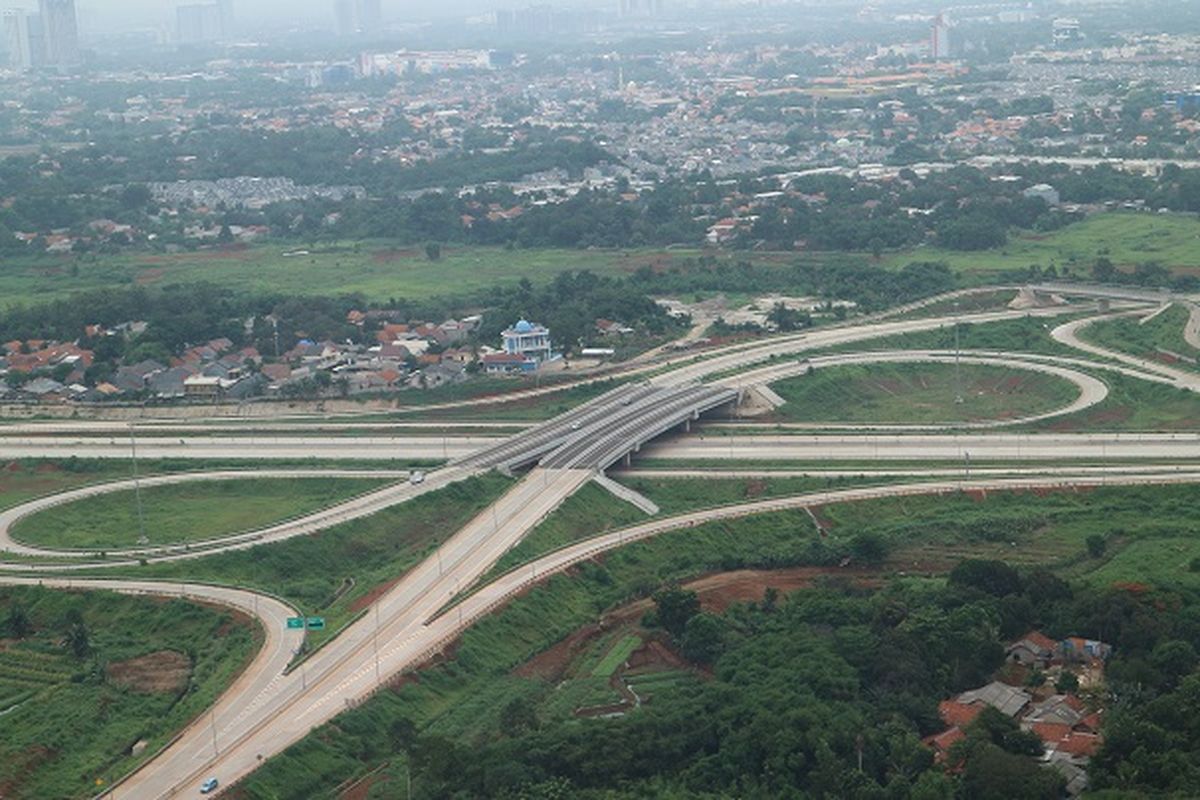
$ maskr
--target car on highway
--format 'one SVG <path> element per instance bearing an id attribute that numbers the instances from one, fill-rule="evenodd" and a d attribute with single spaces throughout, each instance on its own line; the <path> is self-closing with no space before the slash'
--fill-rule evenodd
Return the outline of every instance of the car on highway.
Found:
<path id="1" fill-rule="evenodd" d="M 205 781 L 201 786 L 200 790 L 201 794 L 209 794 L 215 791 L 219 787 L 219 782 L 217 778 L 213 777 Z"/>
<path id="2" fill-rule="evenodd" d="M 573 422 L 570 427 L 572 431 L 576 431 L 580 430 L 581 426 L 581 422 Z"/>
<path id="3" fill-rule="evenodd" d="M 411 474 L 409 478 L 409 483 L 412 485 L 418 485 L 423 483 L 425 479 L 424 473 L 420 471 L 416 471 Z"/>

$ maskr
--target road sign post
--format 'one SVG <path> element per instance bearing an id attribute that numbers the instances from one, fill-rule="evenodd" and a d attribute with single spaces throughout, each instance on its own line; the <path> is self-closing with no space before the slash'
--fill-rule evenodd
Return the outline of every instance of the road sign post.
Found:
<path id="1" fill-rule="evenodd" d="M 306 621 L 308 630 L 321 630 L 325 628 L 325 619 L 322 617 L 308 617 Z"/>
<path id="2" fill-rule="evenodd" d="M 301 617 L 289 617 L 286 621 L 286 627 L 289 629 L 301 629 L 305 628 L 305 618 Z"/>

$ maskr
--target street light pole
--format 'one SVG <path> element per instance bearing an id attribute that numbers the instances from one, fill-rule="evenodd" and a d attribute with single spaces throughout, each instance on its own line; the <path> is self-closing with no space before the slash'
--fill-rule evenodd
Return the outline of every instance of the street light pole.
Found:
<path id="1" fill-rule="evenodd" d="M 956 395 L 955 403 L 960 405 L 964 403 L 961 376 L 960 324 L 958 313 L 959 304 L 956 300 L 955 305 L 954 331 L 955 335 L 955 373 Z"/>
<path id="2" fill-rule="evenodd" d="M 137 465 L 137 455 L 134 425 L 131 421 L 129 428 L 132 468 L 135 493 L 135 500 L 139 531 L 138 546 L 146 546 L 149 542 L 145 531 L 143 505 L 140 490 L 140 483 Z"/>

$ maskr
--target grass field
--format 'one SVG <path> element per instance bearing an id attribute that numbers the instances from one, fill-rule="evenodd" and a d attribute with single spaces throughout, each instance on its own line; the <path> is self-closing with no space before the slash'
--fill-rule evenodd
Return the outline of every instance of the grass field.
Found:
<path id="1" fill-rule="evenodd" d="M 141 739 L 148 743 L 143 758 L 152 753 L 213 701 L 250 659 L 261 640 L 261 632 L 250 620 L 216 609 L 176 600 L 165 602 L 98 592 L 79 594 L 41 589 L 0 587 L 0 618 L 7 618 L 12 606 L 24 608 L 33 624 L 33 633 L 22 640 L 0 639 L 0 792 L 6 799 L 88 798 L 142 760 L 130 756 L 131 747 Z M 91 652 L 80 659 L 64 645 L 64 632 L 78 619 L 88 629 Z"/>
<path id="2" fill-rule="evenodd" d="M 1185 369 L 1197 370 L 1197 364 L 1173 358 L 1159 352 L 1163 350 L 1192 359 L 1200 358 L 1200 352 L 1185 341 L 1183 331 L 1189 316 L 1188 310 L 1177 304 L 1142 325 L 1137 319 L 1127 317 L 1105 320 L 1083 328 L 1080 333 L 1082 339 L 1105 348 L 1150 360 L 1156 360 Z"/>
<path id="3" fill-rule="evenodd" d="M 281 291 L 325 295 L 360 292 L 375 300 L 394 298 L 420 299 L 477 292 L 497 285 L 511 285 L 524 278 L 543 283 L 563 271 L 585 269 L 604 275 L 626 275 L 641 267 L 670 268 L 698 255 L 700 250 L 507 250 L 500 248 L 447 246 L 441 261 L 428 261 L 420 247 L 398 247 L 382 240 L 353 243 L 323 244 L 312 248 L 288 242 L 174 254 L 125 253 L 112 256 L 44 256 L 7 259 L 0 268 L 0 304 L 33 302 L 88 289 L 135 285 L 159 286 L 206 281 L 243 291 Z M 996 271 L 1024 270 L 1031 265 L 1070 269 L 1072 275 L 1086 275 L 1096 258 L 1103 254 L 1122 267 L 1153 260 L 1178 271 L 1200 270 L 1200 223 L 1190 216 L 1113 213 L 1093 217 L 1053 233 L 1015 235 L 1004 248 L 974 254 L 923 247 L 886 254 L 879 264 L 885 268 L 898 268 L 913 261 L 943 261 L 980 282 Z M 839 253 L 756 253 L 752 260 L 761 265 L 793 262 L 798 258 L 835 261 L 860 255 Z M 718 258 L 735 262 L 742 254 L 718 253 Z"/>
<path id="4" fill-rule="evenodd" d="M 787 403 L 775 411 L 774 416 L 788 422 L 902 423 L 922 424 L 1013 419 L 1062 408 L 1078 397 L 1078 388 L 1067 381 L 1051 375 L 984 365 L 965 364 L 958 368 L 948 364 L 878 364 L 821 368 L 808 375 L 777 382 L 772 387 Z"/>
<path id="5" fill-rule="evenodd" d="M 1163 215 L 1121 212 L 1096 215 L 1057 231 L 1045 234 L 1026 233 L 1012 236 L 1003 248 L 976 253 L 967 253 L 932 247 L 922 247 L 885 256 L 884 263 L 889 266 L 900 267 L 914 260 L 944 261 L 957 271 L 983 274 L 1007 270 L 1022 270 L 1034 264 L 1046 269 L 1054 265 L 1061 273 L 1066 267 L 1074 277 L 1088 277 L 1092 266 L 1098 257 L 1105 256 L 1120 268 L 1128 268 L 1143 262 L 1158 262 L 1176 272 L 1190 272 L 1200 269 L 1200 224 L 1194 215 Z"/>
<path id="6" fill-rule="evenodd" d="M 147 487 L 140 492 L 145 534 L 152 545 L 194 543 L 235 533 L 249 531 L 308 514 L 383 485 L 385 481 L 362 478 L 317 478 L 271 479 L 250 477 Z M 25 543 L 60 549 L 98 549 L 131 547 L 137 544 L 140 529 L 137 498 L 133 489 L 91 497 L 45 510 L 20 520 L 11 531 L 14 538 Z"/>
<path id="7" fill-rule="evenodd" d="M 1112 372 L 1097 371 L 1096 376 L 1105 381 L 1109 388 L 1109 395 L 1100 404 L 1076 413 L 1031 424 L 1031 429 L 1062 431 L 1191 431 L 1200 430 L 1200 395 L 1190 391 L 1144 381 Z"/>
<path id="8" fill-rule="evenodd" d="M 314 536 L 297 537 L 277 543 L 180 562 L 150 563 L 127 574 L 142 579 L 198 580 L 265 590 L 285 598 L 306 613 L 325 615 L 328 628 L 309 634 L 310 643 L 317 643 L 334 635 L 339 627 L 368 605 L 373 593 L 389 585 L 431 553 L 438 544 L 455 533 L 512 485 L 510 480 L 493 473 L 460 482 L 384 510 L 370 516 L 331 527 Z M 111 577 L 112 569 L 96 573 Z"/>
<path id="9" fill-rule="evenodd" d="M 159 286 L 206 281 L 242 291 L 268 291 L 328 295 L 360 293 L 381 302 L 390 298 L 425 299 L 441 296 L 470 294 L 499 285 L 514 285 L 522 278 L 545 283 L 561 272 L 586 269 L 604 275 L 628 275 L 643 266 L 667 267 L 697 255 L 697 251 L 607 250 L 511 250 L 477 247 L 445 246 L 441 260 L 429 261 L 421 248 L 397 248 L 383 241 L 318 246 L 307 255 L 284 255 L 309 248 L 284 244 L 161 255 L 135 252 L 81 259 L 75 256 L 48 256 L 6 259 L 0 271 L 0 304 L 34 302 L 80 290 L 134 285 Z"/>

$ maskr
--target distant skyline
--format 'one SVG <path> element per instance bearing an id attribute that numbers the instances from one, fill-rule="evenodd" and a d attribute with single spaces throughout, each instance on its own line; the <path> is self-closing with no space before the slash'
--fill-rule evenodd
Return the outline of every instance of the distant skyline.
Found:
<path id="1" fill-rule="evenodd" d="M 142 27 L 171 23 L 174 19 L 176 6 L 204 0 L 77 0 L 80 14 L 99 30 Z M 326 22 L 333 19 L 334 0 L 235 0 L 237 18 L 249 25 L 277 19 L 285 19 L 292 22 Z M 385 19 L 398 20 L 408 16 L 418 18 L 444 17 L 456 14 L 470 14 L 523 4 L 504 0 L 382 0 Z M 0 8 L 20 8 L 36 11 L 38 0 L 0 0 Z M 577 5 L 573 0 L 536 0 L 554 5 Z M 603 4 L 604 0 L 598 0 L 597 5 Z"/>

